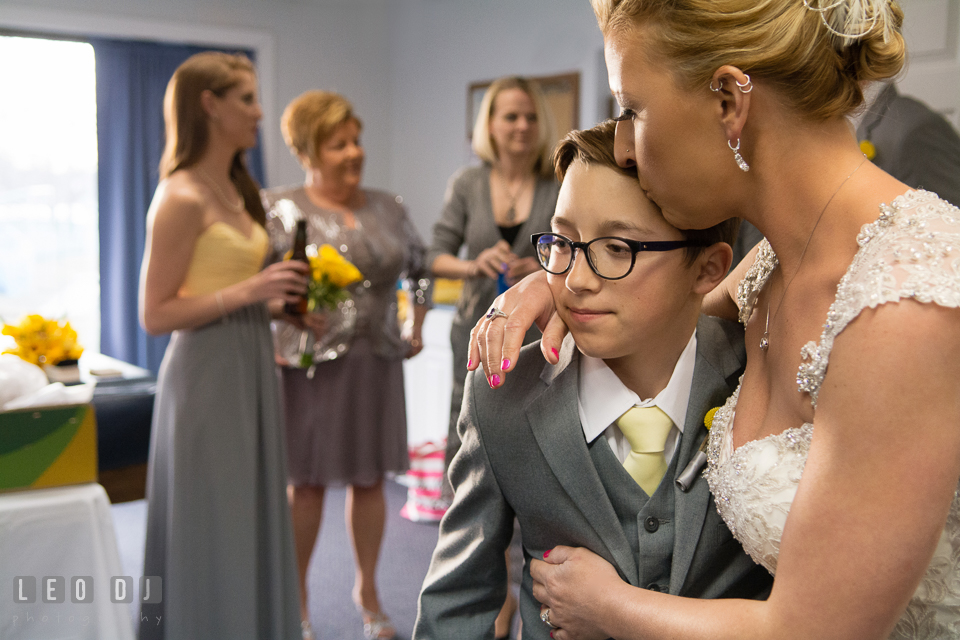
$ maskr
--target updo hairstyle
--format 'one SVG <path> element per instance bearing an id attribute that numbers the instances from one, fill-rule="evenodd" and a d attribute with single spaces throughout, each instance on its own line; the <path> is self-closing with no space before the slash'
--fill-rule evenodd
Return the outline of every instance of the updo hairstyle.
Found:
<path id="1" fill-rule="evenodd" d="M 351 103 L 341 95 L 333 92 L 317 90 L 311 90 L 300 95 L 288 104 L 281 117 L 281 129 L 285 142 L 294 155 L 307 158 L 312 162 L 318 158 L 321 145 L 329 138 L 340 125 L 350 121 L 355 122 L 362 130 L 362 123 L 358 117 L 354 115 Z"/>
<path id="2" fill-rule="evenodd" d="M 666 65 L 676 76 L 679 84 L 689 89 L 706 88 L 717 68 L 727 64 L 736 66 L 756 80 L 761 79 L 773 86 L 798 113 L 817 121 L 852 113 L 863 101 L 863 86 L 866 82 L 892 78 L 900 72 L 907 56 L 901 31 L 903 12 L 895 0 L 590 0 L 605 37 L 620 34 L 642 25 L 649 40 L 646 48 L 652 62 Z"/>

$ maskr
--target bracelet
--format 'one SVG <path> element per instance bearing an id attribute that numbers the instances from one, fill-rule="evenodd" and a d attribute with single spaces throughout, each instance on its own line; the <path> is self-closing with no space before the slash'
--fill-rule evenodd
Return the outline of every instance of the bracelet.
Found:
<path id="1" fill-rule="evenodd" d="M 221 290 L 216 290 L 215 297 L 220 314 L 221 317 L 227 315 L 222 295 Z"/>

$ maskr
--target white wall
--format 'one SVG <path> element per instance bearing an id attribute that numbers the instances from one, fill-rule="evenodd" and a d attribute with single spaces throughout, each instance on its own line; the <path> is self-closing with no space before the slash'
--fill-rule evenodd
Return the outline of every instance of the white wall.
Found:
<path id="1" fill-rule="evenodd" d="M 944 114 L 956 127 L 960 128 L 960 50 L 958 46 L 958 34 L 960 30 L 960 0 L 905 0 L 902 4 L 905 13 L 904 34 L 907 41 L 909 57 L 907 71 L 899 83 L 900 92 L 917 97 Z"/>
<path id="2" fill-rule="evenodd" d="M 447 180 L 456 169 L 472 159 L 466 137 L 466 105 L 468 84 L 511 74 L 550 75 L 572 71 L 581 72 L 581 125 L 596 123 L 598 108 L 597 91 L 608 92 L 602 70 L 602 38 L 587 0 L 395 0 L 391 4 L 390 32 L 392 43 L 391 84 L 393 103 L 390 119 L 393 151 L 390 188 L 402 194 L 423 235 L 429 239 L 431 225 L 438 217 Z"/>

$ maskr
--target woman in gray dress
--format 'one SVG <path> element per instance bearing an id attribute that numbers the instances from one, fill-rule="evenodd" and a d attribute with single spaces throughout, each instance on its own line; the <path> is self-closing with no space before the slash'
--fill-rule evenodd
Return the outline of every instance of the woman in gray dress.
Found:
<path id="1" fill-rule="evenodd" d="M 192 56 L 177 69 L 167 88 L 164 104 L 167 138 L 160 169 L 161 180 L 150 209 L 141 285 L 141 320 L 150 334 L 174 332 L 159 370 L 147 483 L 148 504 L 144 575 L 162 577 L 162 589 L 153 583 L 141 610 L 140 638 L 227 640 L 242 638 L 295 640 L 301 636 L 296 607 L 297 591 L 292 529 L 285 494 L 286 464 L 266 300 L 274 302 L 278 312 L 284 300 L 295 301 L 306 289 L 305 266 L 286 262 L 261 269 L 269 245 L 257 186 L 244 167 L 243 152 L 256 144 L 260 109 L 253 66 L 245 57 L 209 52 Z"/>
<path id="2" fill-rule="evenodd" d="M 451 331 L 454 367 L 447 463 L 459 447 L 456 425 L 462 399 L 470 331 L 500 291 L 539 269 L 528 239 L 532 233 L 548 230 L 555 207 L 559 188 L 552 173 L 553 128 L 550 115 L 540 91 L 535 82 L 519 77 L 506 77 L 494 81 L 485 93 L 473 133 L 473 150 L 484 164 L 461 169 L 450 178 L 441 217 L 434 227 L 432 243 L 427 258 L 434 276 L 465 280 Z M 457 257 L 464 246 L 466 250 L 465 258 Z"/>
<path id="3" fill-rule="evenodd" d="M 434 276 L 465 280 L 452 325 L 450 341 L 453 353 L 453 379 L 445 465 L 446 469 L 461 445 L 456 429 L 464 390 L 470 332 L 498 294 L 524 277 L 540 269 L 529 240 L 530 234 L 549 230 L 560 188 L 553 176 L 551 156 L 555 140 L 551 116 L 538 85 L 529 79 L 513 76 L 495 80 L 487 90 L 481 103 L 472 138 L 473 150 L 484 164 L 462 168 L 450 178 L 441 219 L 434 226 L 432 244 L 427 258 Z M 516 603 L 510 596 L 497 623 L 496 636 L 507 637 Z M 531 330 L 525 338 L 525 343 L 539 339 L 539 331 Z M 445 481 L 443 490 L 449 499 L 450 487 Z M 465 245 L 465 258 L 457 257 Z"/>
<path id="4" fill-rule="evenodd" d="M 309 332 L 279 321 L 277 333 L 282 366 L 282 381 L 289 455 L 290 493 L 301 586 L 301 612 L 306 638 L 310 636 L 306 592 L 306 572 L 320 527 L 325 487 L 348 484 L 347 521 L 357 563 L 353 599 L 363 619 L 365 636 L 371 640 L 395 637 L 395 627 L 381 610 L 374 576 L 385 522 L 384 474 L 406 472 L 408 463 L 402 360 L 422 350 L 421 327 L 429 301 L 430 285 L 424 262 L 425 248 L 397 195 L 360 187 L 365 152 L 360 142 L 361 124 L 347 99 L 332 92 L 308 91 L 288 104 L 281 121 L 284 139 L 305 170 L 305 184 L 266 191 L 263 199 L 270 212 L 267 226 L 276 256 L 282 255 L 292 246 L 292 231 L 298 218 L 307 220 L 307 244 L 331 244 L 360 270 L 364 279 L 349 288 L 353 301 L 319 320 L 308 315 L 303 321 Z M 398 322 L 397 283 L 404 279 L 413 296 L 412 317 L 403 334 Z M 293 367 L 303 349 L 311 350 L 314 365 L 307 369 Z"/>

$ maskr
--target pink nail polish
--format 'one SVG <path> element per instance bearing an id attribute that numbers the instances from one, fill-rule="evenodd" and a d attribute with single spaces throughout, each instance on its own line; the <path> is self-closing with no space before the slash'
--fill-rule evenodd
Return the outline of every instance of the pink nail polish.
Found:
<path id="1" fill-rule="evenodd" d="M 552 631 L 551 630 L 549 634 L 550 638 L 554 638 L 554 632 Z"/>
<path id="2" fill-rule="evenodd" d="M 467 366 L 469 369 L 472 365 L 472 359 L 469 359 L 467 365 Z"/>
<path id="3" fill-rule="evenodd" d="M 501 378 L 498 374 L 494 374 L 491 378 L 491 388 L 495 388 L 499 386 L 501 382 Z"/>
<path id="4" fill-rule="evenodd" d="M 555 348 L 551 348 L 551 351 L 556 358 L 559 359 L 559 353 L 557 349 Z"/>
<path id="5" fill-rule="evenodd" d="M 548 550 L 543 553 L 543 557 L 544 559 L 548 558 L 549 555 L 552 550 Z"/>
<path id="6" fill-rule="evenodd" d="M 511 362 L 509 359 L 505 358 L 502 361 L 501 365 L 501 369 L 503 370 L 507 370 L 510 366 Z"/>

